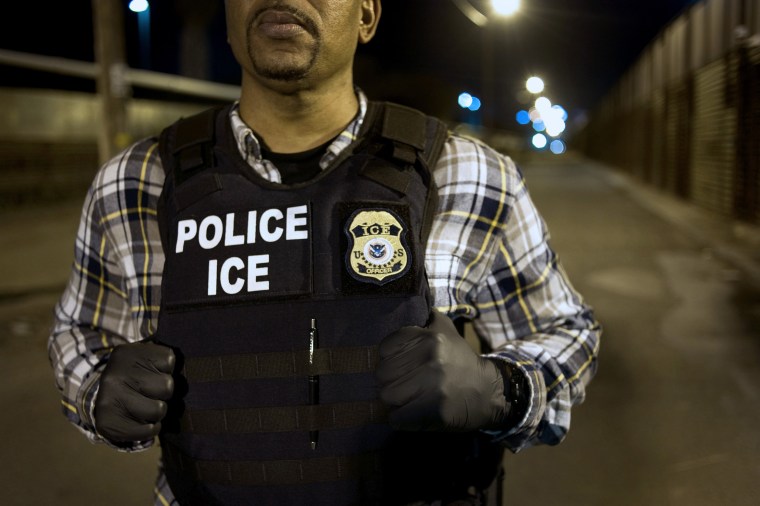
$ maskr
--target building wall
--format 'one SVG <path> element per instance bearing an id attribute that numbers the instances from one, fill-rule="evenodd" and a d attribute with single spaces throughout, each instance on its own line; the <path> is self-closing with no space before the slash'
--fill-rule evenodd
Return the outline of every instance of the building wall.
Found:
<path id="1" fill-rule="evenodd" d="M 689 9 L 667 27 L 646 49 L 594 112 L 579 139 L 589 156 L 619 167 L 644 181 L 723 216 L 760 223 L 760 71 L 760 3 L 756 0 L 704 0 Z"/>

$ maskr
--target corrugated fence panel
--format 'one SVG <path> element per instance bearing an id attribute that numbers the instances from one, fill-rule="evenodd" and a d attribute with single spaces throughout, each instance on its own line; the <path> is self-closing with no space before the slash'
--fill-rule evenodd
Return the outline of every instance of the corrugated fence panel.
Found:
<path id="1" fill-rule="evenodd" d="M 739 134 L 737 140 L 737 176 L 735 190 L 735 210 L 737 216 L 748 221 L 760 223 L 760 48 L 756 47 L 740 50 L 738 60 L 739 64 L 738 101 L 740 110 L 745 112 L 740 119 Z"/>
<path id="2" fill-rule="evenodd" d="M 589 154 L 628 171 L 649 183 L 686 198 L 705 208 L 721 215 L 760 224 L 760 0 L 704 0 L 692 6 L 649 44 L 640 57 L 603 101 L 590 123 Z"/>
<path id="3" fill-rule="evenodd" d="M 691 50 L 689 72 L 692 73 L 703 66 L 707 63 L 706 47 L 707 38 L 705 35 L 707 31 L 706 8 L 706 4 L 702 3 L 696 5 L 691 9 L 689 14 L 691 29 L 690 52 Z"/>
<path id="4" fill-rule="evenodd" d="M 760 34 L 760 2 L 756 1 L 752 1 L 749 6 L 749 10 L 748 14 L 750 34 Z"/>
<path id="5" fill-rule="evenodd" d="M 688 197 L 690 182 L 690 136 L 691 132 L 690 117 L 690 98 L 691 88 L 688 82 L 689 81 L 669 87 L 666 97 L 665 142 L 665 162 L 664 187 L 669 191 L 681 197 Z"/>
<path id="6" fill-rule="evenodd" d="M 735 140 L 737 133 L 737 112 L 731 98 L 731 84 L 730 73 L 734 70 L 731 58 L 724 58 L 710 64 L 696 73 L 694 83 L 694 122 L 691 146 L 691 199 L 701 206 L 724 216 L 731 216 L 733 211 L 734 169 L 736 162 Z"/>

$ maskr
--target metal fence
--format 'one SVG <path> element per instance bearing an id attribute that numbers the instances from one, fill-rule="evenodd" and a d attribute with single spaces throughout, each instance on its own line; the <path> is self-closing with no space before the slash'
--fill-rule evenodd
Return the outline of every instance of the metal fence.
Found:
<path id="1" fill-rule="evenodd" d="M 579 136 L 579 142 L 589 156 L 624 169 L 642 180 L 695 203 L 720 215 L 760 224 L 760 0 L 704 0 L 690 8 L 668 26 L 645 50 L 594 112 L 587 126 Z"/>

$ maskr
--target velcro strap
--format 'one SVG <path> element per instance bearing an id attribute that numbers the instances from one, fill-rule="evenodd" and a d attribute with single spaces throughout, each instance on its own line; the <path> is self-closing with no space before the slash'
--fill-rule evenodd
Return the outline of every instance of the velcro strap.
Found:
<path id="1" fill-rule="evenodd" d="M 313 375 L 366 373 L 374 371 L 378 362 L 378 346 L 324 349 L 315 350 L 313 364 L 309 365 L 308 350 L 237 355 L 232 355 L 192 358 L 186 358 L 184 368 L 182 373 L 189 383 L 194 383 L 229 380 L 243 380 L 261 378 L 297 377 Z"/>
<path id="2" fill-rule="evenodd" d="M 214 137 L 214 126 L 217 110 L 212 108 L 178 122 L 175 137 L 173 154 L 177 160 L 177 164 L 181 172 L 189 171 L 204 166 L 209 166 L 214 162 L 211 153 Z"/>
<path id="3" fill-rule="evenodd" d="M 163 458 L 184 474 L 197 481 L 209 484 L 247 486 L 278 485 L 290 485 L 347 480 L 365 478 L 370 479 L 379 476 L 381 468 L 381 455 L 377 452 L 373 452 L 355 455 L 305 459 L 262 461 L 223 461 L 195 460 L 184 454 L 171 444 L 163 444 Z"/>
<path id="4" fill-rule="evenodd" d="M 420 151 L 424 149 L 426 137 L 426 116 L 417 110 L 391 103 L 386 103 L 381 134 L 384 138 L 397 142 L 407 144 Z"/>
<path id="5" fill-rule="evenodd" d="M 234 409 L 204 410 L 185 410 L 180 420 L 180 427 L 183 432 L 198 434 L 239 434 L 339 429 L 386 423 L 388 416 L 388 408 L 379 400 L 372 401 L 341 403 L 318 405 L 287 406 Z"/>
<path id="6" fill-rule="evenodd" d="M 417 151 L 411 146 L 403 144 L 396 142 L 393 149 L 393 157 L 398 160 L 410 164 L 414 164 L 417 158 Z"/>

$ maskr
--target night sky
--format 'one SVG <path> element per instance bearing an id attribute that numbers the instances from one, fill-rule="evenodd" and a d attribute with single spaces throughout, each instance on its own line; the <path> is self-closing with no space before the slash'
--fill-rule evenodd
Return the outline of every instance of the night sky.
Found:
<path id="1" fill-rule="evenodd" d="M 655 35 L 693 0 L 523 0 L 523 9 L 517 17 L 492 27 L 496 63 L 495 86 L 500 98 L 499 111 L 511 116 L 518 107 L 520 91 L 526 78 L 535 72 L 547 82 L 547 96 L 571 111 L 590 110 Z M 481 92 L 483 29 L 473 24 L 448 0 L 385 0 L 381 24 L 376 39 L 368 46 L 361 48 L 357 61 L 357 82 L 374 97 L 399 100 L 441 115 L 452 112 L 440 109 L 443 102 L 454 104 L 460 91 Z M 0 48 L 93 61 L 91 1 L 79 0 L 75 2 L 13 2 L 14 15 L 0 16 Z M 152 5 L 152 70 L 178 73 L 178 64 L 180 20 L 172 0 L 153 0 Z M 223 10 L 220 6 L 209 25 L 209 42 L 213 46 L 208 75 L 215 80 L 237 84 L 240 73 L 225 43 Z M 0 67 L 0 85 L 7 86 L 55 84 L 65 88 L 92 87 L 91 83 L 78 83 L 73 80 L 53 80 L 41 74 Z M 136 17 L 124 8 L 127 24 L 129 65 L 140 67 Z"/>

